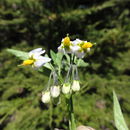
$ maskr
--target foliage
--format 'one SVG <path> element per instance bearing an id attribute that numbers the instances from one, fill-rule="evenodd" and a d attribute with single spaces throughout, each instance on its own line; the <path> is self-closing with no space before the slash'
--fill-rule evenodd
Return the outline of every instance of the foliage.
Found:
<path id="1" fill-rule="evenodd" d="M 129 96 L 130 88 L 130 57 L 129 59 L 130 51 L 130 37 L 129 33 L 130 27 L 130 6 L 130 1 L 126 0 L 94 0 L 93 2 L 90 0 L 86 0 L 82 1 L 78 0 L 73 1 L 73 0 L 49 0 L 45 1 L 41 0 L 1 0 L 0 5 L 0 60 L 0 129 L 7 130 L 43 130 L 43 129 L 47 130 L 49 125 L 49 117 L 48 106 L 41 103 L 41 92 L 46 86 L 48 78 L 46 76 L 49 71 L 39 72 L 46 74 L 44 76 L 29 68 L 17 67 L 21 63 L 11 55 L 7 53 L 6 49 L 9 48 L 21 50 L 26 52 L 35 48 L 43 46 L 49 50 L 52 49 L 56 49 L 62 36 L 63 38 L 68 32 L 72 40 L 78 37 L 82 39 L 87 39 L 92 42 L 96 40 L 96 45 L 94 51 L 92 50 L 91 54 L 86 57 L 85 60 L 90 63 L 85 69 L 81 68 L 80 73 L 82 87 L 82 91 L 76 97 L 75 106 L 76 120 L 79 125 L 82 124 L 91 126 L 97 129 L 104 130 L 108 128 L 114 130 L 115 128 L 112 109 L 112 92 L 113 87 L 119 95 L 119 100 L 126 122 L 130 129 L 130 104 L 130 94 Z M 65 108 L 64 105 L 54 106 L 55 108 L 53 112 L 53 127 L 62 128 L 66 129 L 66 119 L 62 118 L 67 114 L 63 112 Z"/>
<path id="2" fill-rule="evenodd" d="M 113 90 L 113 95 L 114 109 L 114 116 L 116 128 L 119 130 L 126 129 L 124 130 L 128 130 L 128 128 L 126 124 L 121 110 L 117 97 L 115 92 Z"/>

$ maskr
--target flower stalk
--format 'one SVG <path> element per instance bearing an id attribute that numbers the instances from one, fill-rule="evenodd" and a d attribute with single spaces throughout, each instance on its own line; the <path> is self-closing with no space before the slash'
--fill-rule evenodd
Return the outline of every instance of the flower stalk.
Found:
<path id="1" fill-rule="evenodd" d="M 68 104 L 69 118 L 69 130 L 76 130 L 76 126 L 74 114 L 73 103 L 73 99 L 72 94 L 68 100 Z"/>
<path id="2" fill-rule="evenodd" d="M 76 130 L 76 126 L 74 114 L 73 100 L 72 85 L 72 84 L 71 85 L 71 89 L 70 96 L 67 100 L 68 100 L 67 103 L 68 110 L 69 116 L 68 115 L 69 119 L 69 130 Z M 75 75 L 74 74 L 75 69 L 74 68 L 74 64 L 73 66 L 74 62 L 74 56 L 73 53 L 70 57 L 71 61 L 69 73 L 69 76 L 70 82 L 71 84 L 74 78 Z"/>
<path id="3" fill-rule="evenodd" d="M 50 102 L 49 112 L 50 110 L 50 117 L 49 124 L 50 130 L 53 130 L 52 121 L 53 123 L 53 108 L 52 99 Z"/>

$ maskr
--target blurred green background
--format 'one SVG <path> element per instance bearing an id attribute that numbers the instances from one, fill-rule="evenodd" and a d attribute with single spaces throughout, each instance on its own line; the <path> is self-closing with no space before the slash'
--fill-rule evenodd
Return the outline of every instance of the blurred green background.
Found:
<path id="1" fill-rule="evenodd" d="M 114 88 L 118 96 L 127 125 L 130 129 L 130 0 L 0 0 L 0 130 L 49 130 L 49 105 L 45 105 L 40 101 L 42 91 L 47 83 L 48 79 L 46 75 L 44 76 L 40 73 L 30 68 L 23 68 L 16 66 L 21 63 L 21 61 L 7 52 L 6 49 L 11 48 L 25 51 L 29 51 L 38 47 L 42 47 L 49 52 L 51 48 L 56 52 L 62 38 L 64 38 L 68 32 L 72 40 L 78 38 L 97 43 L 90 55 L 84 60 L 89 63 L 89 67 L 79 69 L 80 74 L 81 86 L 87 88 L 79 95 L 75 96 L 75 109 L 77 125 L 87 125 L 99 130 L 116 130 L 113 117 L 113 110 L 112 91 Z M 64 102 L 54 107 L 53 116 L 53 128 L 63 128 L 67 130 L 66 110 Z"/>

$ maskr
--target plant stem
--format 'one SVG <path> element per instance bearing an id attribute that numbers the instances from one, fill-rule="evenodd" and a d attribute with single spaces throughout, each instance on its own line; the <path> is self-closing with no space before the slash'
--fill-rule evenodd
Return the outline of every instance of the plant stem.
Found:
<path id="1" fill-rule="evenodd" d="M 68 100 L 68 104 L 69 118 L 69 130 L 76 130 L 76 127 L 74 115 L 73 102 L 72 94 Z"/>
<path id="2" fill-rule="evenodd" d="M 51 100 L 50 105 L 50 120 L 49 124 L 50 126 L 50 130 L 53 130 L 52 125 L 52 124 L 53 118 L 52 120 L 53 116 L 52 118 L 53 114 L 53 105 Z"/>

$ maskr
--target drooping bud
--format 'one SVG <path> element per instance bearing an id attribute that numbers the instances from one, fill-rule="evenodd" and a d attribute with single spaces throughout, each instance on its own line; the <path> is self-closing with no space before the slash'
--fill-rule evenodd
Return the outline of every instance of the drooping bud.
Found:
<path id="1" fill-rule="evenodd" d="M 65 95 L 66 94 L 70 93 L 70 84 L 69 83 L 65 83 L 64 85 L 63 83 L 62 91 Z"/>
<path id="2" fill-rule="evenodd" d="M 51 94 L 52 97 L 55 98 L 59 96 L 60 94 L 60 86 L 52 86 L 50 90 Z"/>
<path id="3" fill-rule="evenodd" d="M 43 103 L 49 103 L 51 98 L 50 92 L 48 91 L 42 93 L 42 98 L 41 99 Z"/>
<path id="4" fill-rule="evenodd" d="M 72 84 L 72 90 L 75 92 L 80 90 L 80 85 L 78 80 L 74 80 Z"/>

